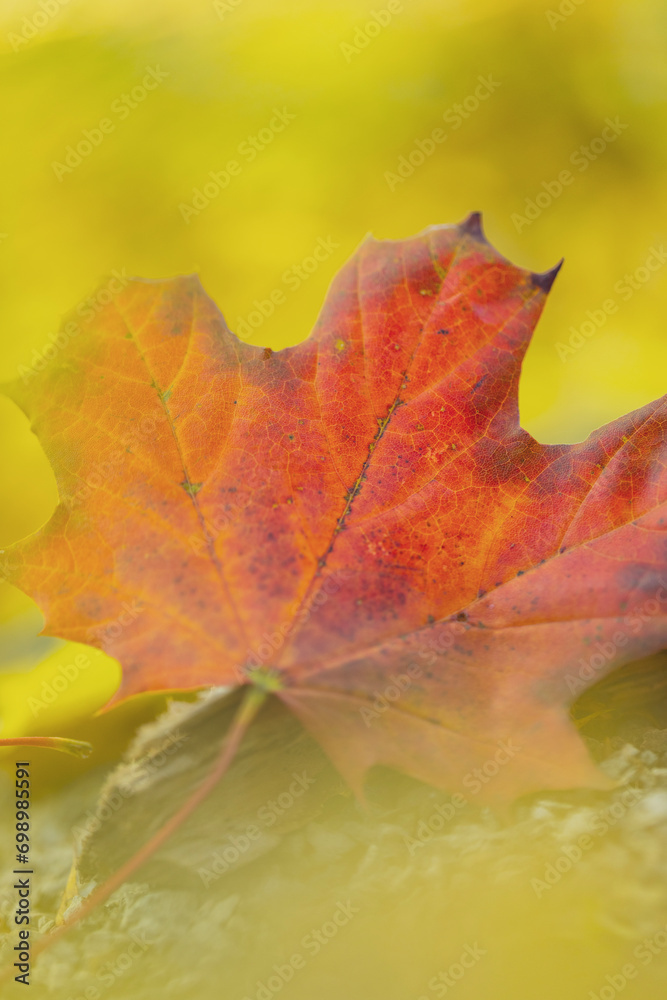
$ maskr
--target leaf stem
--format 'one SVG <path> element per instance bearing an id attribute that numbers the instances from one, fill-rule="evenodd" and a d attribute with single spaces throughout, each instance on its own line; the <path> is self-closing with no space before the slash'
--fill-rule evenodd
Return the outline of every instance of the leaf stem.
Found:
<path id="1" fill-rule="evenodd" d="M 15 737 L 0 739 L 0 746 L 32 746 L 48 748 L 58 750 L 79 757 L 87 757 L 92 750 L 92 746 L 88 742 L 59 737 L 46 737 L 33 736 L 29 737 Z"/>
<path id="2" fill-rule="evenodd" d="M 155 853 L 195 810 L 213 790 L 228 769 L 250 724 L 267 698 L 268 690 L 250 684 L 235 714 L 220 752 L 210 772 L 182 806 L 143 846 L 100 886 L 56 929 L 42 939 L 32 953 L 35 957 L 56 942 L 61 936 L 86 917 L 105 901 L 147 861 L 152 857 Z"/>

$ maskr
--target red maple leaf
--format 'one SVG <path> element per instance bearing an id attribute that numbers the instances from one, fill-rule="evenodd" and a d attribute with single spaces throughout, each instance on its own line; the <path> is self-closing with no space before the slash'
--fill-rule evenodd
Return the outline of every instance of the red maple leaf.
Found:
<path id="1" fill-rule="evenodd" d="M 541 445 L 519 426 L 517 394 L 521 361 L 557 270 L 539 276 L 510 264 L 486 242 L 475 214 L 458 227 L 437 226 L 403 242 L 367 240 L 335 279 L 311 337 L 278 353 L 238 342 L 194 276 L 156 282 L 133 281 L 92 318 L 63 327 L 64 344 L 52 361 L 10 391 L 29 415 L 56 471 L 61 501 L 49 524 L 8 554 L 12 578 L 45 610 L 47 633 L 98 645 L 122 663 L 124 679 L 115 701 L 143 691 L 248 683 L 273 689 L 312 732 L 356 790 L 371 765 L 388 764 L 443 788 L 456 788 L 475 767 L 494 772 L 482 794 L 498 800 L 541 788 L 603 783 L 567 715 L 576 692 L 619 665 L 665 646 L 667 595 L 665 398 L 616 421 L 577 445 Z"/>

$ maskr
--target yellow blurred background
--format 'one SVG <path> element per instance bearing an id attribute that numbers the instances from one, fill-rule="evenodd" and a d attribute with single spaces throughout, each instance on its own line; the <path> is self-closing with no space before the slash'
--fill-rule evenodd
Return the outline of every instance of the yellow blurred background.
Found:
<path id="1" fill-rule="evenodd" d="M 577 441 L 595 427 L 667 390 L 664 326 L 667 267 L 645 268 L 667 240 L 666 146 L 667 8 L 660 0 L 449 0 L 238 0 L 207 2 L 192 0 L 4 0 L 0 14 L 2 153 L 0 252 L 2 303 L 0 381 L 15 379 L 47 348 L 65 313 L 88 296 L 111 271 L 152 278 L 196 271 L 234 330 L 247 330 L 254 342 L 277 348 L 307 337 L 332 277 L 368 231 L 379 237 L 405 237 L 430 224 L 459 221 L 472 209 L 482 209 L 489 241 L 518 264 L 542 271 L 566 259 L 528 356 L 521 391 L 523 424 L 543 441 Z M 41 697 L 78 650 L 35 639 L 40 620 L 29 600 L 2 582 L 0 597 L 3 649 L 0 697 L 1 735 L 40 732 L 81 734 L 118 683 L 118 666 L 101 655 L 50 703 Z M 0 494 L 0 547 L 34 531 L 48 518 L 57 500 L 53 476 L 24 418 L 9 400 L 0 398 L 3 482 Z M 286 300 L 251 330 L 257 305 L 279 287 Z M 319 243 L 328 248 L 314 270 L 301 267 Z M 125 737 L 144 710 L 134 706 L 126 711 Z M 447 133 L 442 144 L 427 141 L 436 127 Z M 618 308 L 609 316 L 600 309 L 610 297 Z"/>
<path id="2" fill-rule="evenodd" d="M 566 258 L 525 363 L 521 392 L 523 425 L 543 442 L 581 440 L 595 427 L 667 391 L 664 319 L 667 303 L 667 185 L 667 5 L 661 0 L 81 0 L 3 0 L 0 9 L 0 105 L 2 113 L 0 208 L 0 381 L 16 379 L 42 355 L 64 316 L 114 271 L 153 279 L 196 270 L 232 328 L 275 350 L 307 337 L 332 277 L 368 231 L 383 239 L 408 236 L 431 224 L 456 222 L 479 208 L 489 240 L 513 262 L 542 272 Z M 459 996 L 519 996 L 508 987 L 524 974 L 532 984 L 521 997 L 575 995 L 560 979 L 561 954 L 589 969 L 588 981 L 598 989 L 619 960 L 593 916 L 610 880 L 601 867 L 600 890 L 566 890 L 552 909 L 531 910 L 522 883 L 515 889 L 507 856 L 507 886 L 468 882 L 458 869 L 443 904 L 449 923 L 407 886 L 401 912 L 377 915 L 349 935 L 343 970 L 376 951 L 390 979 L 401 960 L 426 991 L 432 953 L 468 932 L 509 943 L 499 960 L 456 989 Z M 158 695 L 136 699 L 107 715 L 93 717 L 118 685 L 118 664 L 88 648 L 37 637 L 41 616 L 26 597 L 0 581 L 0 736 L 41 733 L 88 738 L 96 745 L 90 767 L 113 760 L 137 726 L 165 703 Z M 0 548 L 35 530 L 49 518 L 57 500 L 53 475 L 23 416 L 9 400 L 0 396 Z M 302 917 L 288 880 L 266 908 L 279 961 Z M 36 789 L 81 775 L 83 762 L 36 750 Z M 295 987 L 298 996 L 333 996 L 338 958 L 331 958 Z M 265 303 L 278 288 L 286 300 L 258 323 L 256 300 Z M 551 949 L 549 921 L 566 928 L 564 952 Z M 362 996 L 388 995 L 369 977 Z M 273 959 L 258 961 L 252 975 L 267 975 Z M 447 139 L 435 145 L 429 137 L 440 127 Z M 644 983 L 642 997 L 665 995 Z M 321 874 L 313 877 L 312 895 L 319 898 Z M 248 878 L 240 894 L 251 897 L 254 883 Z M 324 245 L 315 269 L 307 259 Z M 332 862 L 330 892 L 338 892 Z"/>

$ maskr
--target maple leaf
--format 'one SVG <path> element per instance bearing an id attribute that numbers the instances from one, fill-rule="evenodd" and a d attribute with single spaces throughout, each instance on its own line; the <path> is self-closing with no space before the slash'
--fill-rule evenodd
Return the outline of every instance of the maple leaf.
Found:
<path id="1" fill-rule="evenodd" d="M 664 398 L 614 422 L 577 445 L 541 445 L 520 427 L 517 392 L 522 359 L 558 268 L 541 276 L 513 266 L 486 242 L 476 213 L 459 226 L 438 226 L 403 241 L 366 241 L 336 277 L 310 339 L 276 353 L 239 342 L 194 276 L 154 282 L 132 281 L 91 318 L 62 328 L 64 344 L 52 361 L 9 391 L 29 416 L 55 470 L 61 501 L 49 524 L 6 556 L 11 577 L 46 613 L 45 633 L 96 645 L 121 661 L 124 679 L 114 701 L 149 690 L 247 684 L 271 688 L 315 736 L 357 792 L 369 767 L 384 763 L 444 789 L 457 789 L 475 770 L 484 777 L 480 799 L 500 800 L 539 789 L 609 784 L 590 759 L 566 711 L 578 692 L 614 668 L 665 647 L 667 595 L 666 441 L 667 403 Z"/>

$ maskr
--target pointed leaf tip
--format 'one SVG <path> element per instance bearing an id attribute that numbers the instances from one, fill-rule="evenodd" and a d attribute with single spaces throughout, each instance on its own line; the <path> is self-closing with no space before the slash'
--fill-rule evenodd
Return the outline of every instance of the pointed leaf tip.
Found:
<path id="1" fill-rule="evenodd" d="M 539 288 L 547 294 L 550 290 L 564 262 L 562 257 L 558 264 L 548 271 L 541 273 L 532 273 L 531 278 L 532 284 Z"/>
<path id="2" fill-rule="evenodd" d="M 482 242 L 487 242 L 482 225 L 482 213 L 478 211 L 472 212 L 459 224 L 459 229 L 473 238 Z"/>

